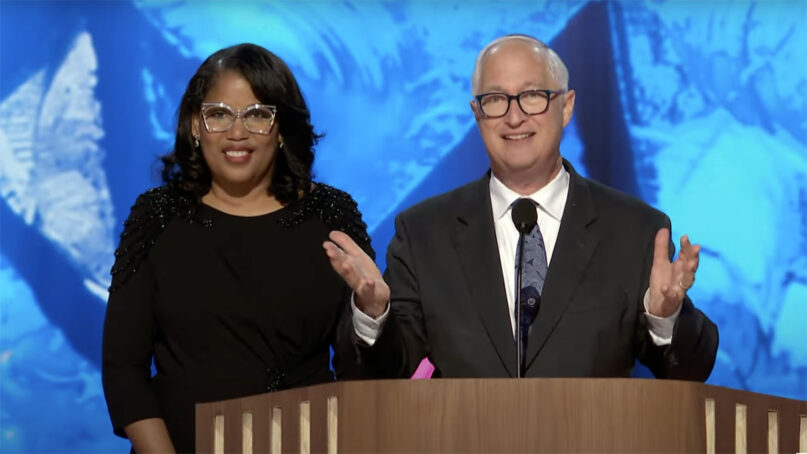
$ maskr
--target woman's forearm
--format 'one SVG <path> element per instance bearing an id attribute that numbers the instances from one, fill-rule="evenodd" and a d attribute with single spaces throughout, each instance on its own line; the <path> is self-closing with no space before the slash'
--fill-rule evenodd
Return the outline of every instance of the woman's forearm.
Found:
<path id="1" fill-rule="evenodd" d="M 173 454 L 175 451 L 163 419 L 159 418 L 149 418 L 134 422 L 124 427 L 125 432 L 137 454 Z"/>

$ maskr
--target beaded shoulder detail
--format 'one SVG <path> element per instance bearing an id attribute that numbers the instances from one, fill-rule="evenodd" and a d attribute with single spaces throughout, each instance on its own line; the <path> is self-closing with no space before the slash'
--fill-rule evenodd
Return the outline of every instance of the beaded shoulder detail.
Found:
<path id="1" fill-rule="evenodd" d="M 111 270 L 112 280 L 109 291 L 113 292 L 125 284 L 137 271 L 139 266 L 168 224 L 175 219 L 180 218 L 191 222 L 196 209 L 197 203 L 191 198 L 182 194 L 168 186 L 164 185 L 150 189 L 139 196 L 132 207 L 129 215 L 125 222 L 119 245 L 115 253 L 115 262 Z"/>
<path id="2" fill-rule="evenodd" d="M 325 225 L 334 230 L 340 230 L 347 234 L 374 260 L 376 255 L 372 248 L 366 225 L 363 221 L 356 202 L 348 193 L 322 183 L 317 183 L 315 188 L 289 211 L 289 213 L 279 218 L 278 222 L 286 228 L 300 224 L 309 216 L 317 216 Z"/>

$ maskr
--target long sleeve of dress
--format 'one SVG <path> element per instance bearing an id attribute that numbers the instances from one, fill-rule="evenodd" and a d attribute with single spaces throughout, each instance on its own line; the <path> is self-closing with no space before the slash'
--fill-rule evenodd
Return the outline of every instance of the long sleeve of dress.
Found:
<path id="1" fill-rule="evenodd" d="M 134 275 L 119 289 L 111 293 L 108 303 L 104 327 L 102 373 L 104 390 L 111 419 L 116 435 L 124 436 L 123 427 L 138 420 L 161 416 L 159 402 L 150 387 L 151 369 L 155 331 L 153 310 L 154 282 L 150 267 L 145 260 Z"/>
<path id="2" fill-rule="evenodd" d="M 163 227 L 165 222 L 155 210 L 159 192 L 152 190 L 140 196 L 133 207 L 125 224 L 117 252 L 104 325 L 102 356 L 102 378 L 105 395 L 114 431 L 117 435 L 126 437 L 122 427 L 136 421 L 153 417 L 161 417 L 159 401 L 150 386 L 152 361 L 156 327 L 154 309 L 156 285 L 152 268 L 147 258 L 149 248 Z"/>

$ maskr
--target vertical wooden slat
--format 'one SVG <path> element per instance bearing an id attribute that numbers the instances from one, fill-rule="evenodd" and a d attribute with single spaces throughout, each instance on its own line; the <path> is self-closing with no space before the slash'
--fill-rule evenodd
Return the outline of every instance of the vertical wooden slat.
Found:
<path id="1" fill-rule="evenodd" d="M 271 426 L 271 441 L 270 450 L 271 454 L 280 454 L 282 450 L 282 409 L 278 406 L 272 407 Z"/>
<path id="2" fill-rule="evenodd" d="M 214 454 L 224 454 L 224 424 L 225 422 L 223 414 L 219 414 L 215 416 L 214 423 Z"/>
<path id="3" fill-rule="evenodd" d="M 244 412 L 242 415 L 242 454 L 253 454 L 253 416 L 251 412 Z"/>
<path id="4" fill-rule="evenodd" d="M 807 415 L 801 415 L 800 418 L 799 443 L 799 452 L 807 452 Z"/>
<path id="5" fill-rule="evenodd" d="M 747 405 L 737 403 L 735 409 L 735 454 L 747 454 Z"/>
<path id="6" fill-rule="evenodd" d="M 336 396 L 329 396 L 327 399 L 327 450 L 328 454 L 336 454 L 338 446 L 338 401 Z"/>
<path id="7" fill-rule="evenodd" d="M 778 454 L 779 450 L 779 437 L 778 416 L 778 412 L 774 411 L 768 411 L 768 454 Z"/>
<path id="8" fill-rule="evenodd" d="M 299 449 L 301 454 L 310 454 L 310 401 L 302 401 L 299 405 Z"/>
<path id="9" fill-rule="evenodd" d="M 715 403 L 714 399 L 708 398 L 705 401 L 705 409 L 706 451 L 707 454 L 715 454 Z"/>

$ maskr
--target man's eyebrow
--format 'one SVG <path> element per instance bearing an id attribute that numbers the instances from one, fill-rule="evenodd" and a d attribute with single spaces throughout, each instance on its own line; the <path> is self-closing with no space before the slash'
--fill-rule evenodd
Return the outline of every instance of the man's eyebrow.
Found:
<path id="1" fill-rule="evenodd" d="M 530 89 L 543 89 L 542 84 L 534 81 L 528 81 L 521 85 L 519 92 Z M 508 93 L 505 89 L 498 85 L 494 85 L 482 91 L 484 93 L 499 92 L 504 93 Z"/>

